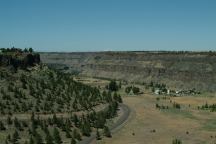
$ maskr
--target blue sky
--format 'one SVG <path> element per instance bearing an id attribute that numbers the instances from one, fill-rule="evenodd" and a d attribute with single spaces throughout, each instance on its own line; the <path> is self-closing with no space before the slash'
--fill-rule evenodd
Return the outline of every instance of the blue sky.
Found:
<path id="1" fill-rule="evenodd" d="M 97 51 L 114 50 L 118 51 L 123 50 L 205 50 L 216 50 L 216 0 L 0 0 L 0 47 L 11 47 L 13 46 L 22 48 L 27 47 L 32 47 L 38 51 Z"/>

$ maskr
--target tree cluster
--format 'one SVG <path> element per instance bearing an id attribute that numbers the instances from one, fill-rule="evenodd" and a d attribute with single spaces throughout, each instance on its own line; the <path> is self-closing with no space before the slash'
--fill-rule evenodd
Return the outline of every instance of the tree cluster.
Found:
<path id="1" fill-rule="evenodd" d="M 211 104 L 205 103 L 204 105 L 200 106 L 198 106 L 198 109 L 205 110 L 210 110 L 211 112 L 215 112 L 216 110 L 216 104 Z"/>
<path id="2" fill-rule="evenodd" d="M 140 91 L 139 87 L 131 86 L 129 86 L 125 88 L 125 92 L 128 94 L 129 93 L 132 91 L 134 95 L 135 94 L 136 95 L 140 93 Z"/>

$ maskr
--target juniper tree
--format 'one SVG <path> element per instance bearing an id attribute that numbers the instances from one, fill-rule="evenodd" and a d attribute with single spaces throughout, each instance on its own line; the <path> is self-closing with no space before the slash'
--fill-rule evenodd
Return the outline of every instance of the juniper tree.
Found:
<path id="1" fill-rule="evenodd" d="M 0 130 L 6 130 L 6 127 L 5 127 L 3 122 L 1 120 L 0 123 Z"/>
<path id="2" fill-rule="evenodd" d="M 5 144 L 9 144 L 7 140 L 5 140 Z"/>
<path id="3" fill-rule="evenodd" d="M 111 134 L 111 133 L 108 127 L 106 126 L 104 126 L 104 135 L 107 137 L 112 137 Z"/>
<path id="4" fill-rule="evenodd" d="M 182 144 L 182 141 L 178 139 L 174 139 L 172 142 L 172 144 Z"/>
<path id="5" fill-rule="evenodd" d="M 97 128 L 96 134 L 96 138 L 97 140 L 101 140 L 101 137 L 99 132 Z"/>
<path id="6" fill-rule="evenodd" d="M 47 135 L 46 133 L 46 139 L 45 137 L 46 144 L 54 144 L 53 141 L 53 140 L 52 136 L 48 133 Z"/>
<path id="7" fill-rule="evenodd" d="M 73 123 L 74 121 L 75 126 L 79 126 L 78 125 L 79 120 L 76 114 L 74 114 L 72 118 Z"/>
<path id="8" fill-rule="evenodd" d="M 18 144 L 19 135 L 17 131 L 15 129 L 15 132 L 13 133 L 11 142 L 14 144 Z"/>
<path id="9" fill-rule="evenodd" d="M 57 144 L 61 144 L 62 142 L 60 135 L 60 134 L 57 128 L 55 127 L 53 132 L 53 136 L 54 140 L 56 143 Z"/>
<path id="10" fill-rule="evenodd" d="M 78 141 L 82 140 L 80 133 L 76 130 L 78 129 L 74 129 L 73 133 L 73 137 L 78 140 L 80 140 Z"/>
<path id="11" fill-rule="evenodd" d="M 11 141 L 11 135 L 9 133 L 6 139 L 7 141 Z"/>
<path id="12" fill-rule="evenodd" d="M 71 138 L 72 137 L 69 130 L 66 130 L 66 136 L 67 138 Z"/>
<path id="13" fill-rule="evenodd" d="M 118 96 L 116 92 L 113 94 L 113 99 L 116 101 L 118 101 Z"/>
<path id="14" fill-rule="evenodd" d="M 21 124 L 20 124 L 19 120 L 15 117 L 14 121 L 14 125 L 17 129 L 22 130 Z"/>
<path id="15" fill-rule="evenodd" d="M 96 114 L 96 118 L 94 123 L 94 127 L 97 128 L 103 128 L 105 123 L 106 123 L 106 117 L 105 117 L 103 112 L 100 112 Z"/>
<path id="16" fill-rule="evenodd" d="M 56 124 L 58 123 L 58 117 L 57 119 L 56 114 L 54 114 L 53 117 L 53 123 Z"/>
<path id="17" fill-rule="evenodd" d="M 138 94 L 140 91 L 141 90 L 137 87 L 133 86 L 132 90 L 134 94 Z"/>
<path id="18" fill-rule="evenodd" d="M 43 144 L 43 140 L 40 134 L 38 133 L 36 133 L 35 138 L 35 143 L 38 144 Z"/>
<path id="19" fill-rule="evenodd" d="M 8 116 L 7 119 L 7 124 L 10 125 L 14 122 L 12 121 L 10 116 Z"/>
<path id="20" fill-rule="evenodd" d="M 22 121 L 22 125 L 25 127 L 28 127 L 28 125 L 26 121 Z"/>
<path id="21" fill-rule="evenodd" d="M 109 84 L 109 86 L 108 87 L 110 91 L 118 91 L 118 86 L 116 82 L 117 81 L 112 80 Z"/>
<path id="22" fill-rule="evenodd" d="M 132 88 L 131 85 L 130 87 L 126 87 L 125 90 L 125 91 L 127 94 L 130 93 L 130 92 Z"/>
<path id="23" fill-rule="evenodd" d="M 70 130 L 71 126 L 71 121 L 68 119 L 66 119 L 65 124 L 65 129 L 69 131 L 71 131 L 71 128 Z"/>
<path id="24" fill-rule="evenodd" d="M 73 136 L 71 139 L 71 144 L 76 144 L 76 141 Z"/>
<path id="25" fill-rule="evenodd" d="M 29 142 L 29 144 L 34 144 L 34 141 L 32 136 L 31 135 Z"/>

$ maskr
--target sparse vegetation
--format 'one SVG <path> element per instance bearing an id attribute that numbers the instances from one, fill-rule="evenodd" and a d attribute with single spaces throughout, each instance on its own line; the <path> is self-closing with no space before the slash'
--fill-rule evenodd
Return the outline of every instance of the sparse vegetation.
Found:
<path id="1" fill-rule="evenodd" d="M 131 86 L 129 86 L 125 88 L 125 91 L 128 95 L 130 92 L 134 92 L 132 93 L 136 95 L 139 94 L 140 92 L 140 91 L 139 87 Z"/>
<path id="2" fill-rule="evenodd" d="M 120 142 L 137 141 L 141 143 L 147 143 L 150 141 L 153 143 L 160 143 L 161 141 L 174 144 L 191 143 L 195 141 L 201 143 L 205 140 L 208 144 L 213 141 L 216 126 L 214 113 L 210 113 L 216 110 L 214 94 L 211 98 L 203 96 L 199 91 L 192 86 L 187 89 L 173 90 L 168 88 L 169 82 L 151 82 L 139 83 L 121 80 L 115 80 L 108 78 L 103 78 L 106 83 L 101 84 L 99 79 L 94 79 L 88 83 L 88 85 L 82 83 L 82 75 L 79 83 L 72 74 L 66 74 L 48 67 L 39 61 L 40 57 L 37 56 L 33 49 L 26 49 L 22 50 L 14 48 L 12 50 L 8 49 L 4 50 L 0 55 L 0 141 L 4 143 L 17 143 L 40 144 L 45 143 L 50 144 L 59 143 L 68 143 L 75 144 L 87 137 L 92 136 L 93 131 L 96 135 L 96 139 L 104 141 L 103 137 L 112 137 L 111 130 L 108 124 L 115 121 L 115 117 L 122 111 L 118 111 L 118 106 L 124 100 L 135 112 L 135 119 L 132 113 L 130 122 L 126 125 L 120 135 L 116 136 L 116 143 Z M 70 71 L 72 68 L 67 65 L 62 65 L 61 71 Z M 76 75 L 82 74 L 82 71 L 78 69 L 73 69 Z M 94 56 L 96 62 L 105 58 L 98 56 Z M 159 68 L 157 72 L 159 76 L 165 71 Z M 10 62 L 4 60 L 5 57 L 14 59 Z M 172 140 L 174 136 L 182 138 Z M 151 74 L 151 68 L 146 70 Z M 99 84 L 94 86 L 92 81 Z M 126 94 L 127 93 L 123 100 L 121 96 Z M 107 140 L 112 144 L 112 139 Z M 145 94 L 141 93 L 145 88 Z M 134 94 L 139 96 L 129 96 Z M 189 139 L 192 136 L 197 137 Z M 131 72 L 134 69 L 130 68 Z M 156 93 L 153 96 L 152 92 Z M 165 133 L 166 135 L 160 136 Z"/>
<path id="3" fill-rule="evenodd" d="M 13 50 L 5 50 L 2 56 L 19 52 L 18 53 L 25 59 L 27 58 L 30 63 L 23 70 L 20 66 L 21 64 L 16 65 L 17 71 L 12 71 L 6 66 L 0 66 L 0 73 L 1 77 L 0 86 L 0 136 L 1 134 L 0 141 L 6 141 L 6 143 L 20 143 L 20 141 L 25 141 L 28 143 L 41 144 L 45 142 L 51 144 L 55 143 L 59 144 L 66 140 L 72 143 L 82 140 L 82 136 L 90 136 L 92 131 L 96 129 L 105 129 L 105 135 L 109 137 L 109 130 L 106 126 L 106 120 L 117 116 L 118 104 L 122 102 L 121 96 L 116 92 L 110 92 L 113 91 L 117 91 L 118 85 L 114 81 L 110 83 L 109 88 L 110 91 L 104 91 L 103 95 L 98 88 L 89 86 L 73 80 L 72 75 L 63 73 L 49 68 L 43 64 L 35 65 L 36 62 L 31 60 L 31 57 L 24 53 L 34 53 L 33 49 L 26 49 L 23 51 L 19 49 L 15 49 Z M 94 109 L 98 107 L 102 107 L 99 111 Z M 98 139 L 101 138 L 98 131 Z M 5 134 L 9 134 L 7 139 Z M 76 113 L 83 113 L 81 115 Z"/>
<path id="4" fill-rule="evenodd" d="M 216 110 L 216 104 L 211 104 L 205 103 L 204 105 L 200 106 L 198 106 L 198 109 L 205 110 L 210 110 L 211 112 L 215 112 Z"/>
<path id="5" fill-rule="evenodd" d="M 172 144 L 182 144 L 182 141 L 178 139 L 174 139 L 172 142 Z"/>

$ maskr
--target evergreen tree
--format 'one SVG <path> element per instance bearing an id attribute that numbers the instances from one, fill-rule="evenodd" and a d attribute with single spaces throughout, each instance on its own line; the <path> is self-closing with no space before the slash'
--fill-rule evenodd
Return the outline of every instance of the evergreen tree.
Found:
<path id="1" fill-rule="evenodd" d="M 32 53 L 34 51 L 33 48 L 29 48 L 29 52 Z"/>
<path id="2" fill-rule="evenodd" d="M 89 122 L 88 122 L 85 118 L 81 128 L 82 134 L 85 136 L 90 136 L 91 130 Z"/>
<path id="3" fill-rule="evenodd" d="M 5 144 L 9 144 L 7 140 L 5 140 Z"/>
<path id="4" fill-rule="evenodd" d="M 35 139 L 35 143 L 38 144 L 43 144 L 43 140 L 40 134 L 38 133 L 36 133 Z"/>
<path id="5" fill-rule="evenodd" d="M 67 131 L 71 131 L 71 128 L 70 130 L 71 126 L 71 121 L 68 119 L 66 119 L 65 126 L 65 130 Z"/>
<path id="6" fill-rule="evenodd" d="M 118 98 L 118 102 L 121 103 L 123 102 L 121 95 L 119 93 Z"/>
<path id="7" fill-rule="evenodd" d="M 81 141 L 82 139 L 80 133 L 76 130 L 78 129 L 74 129 L 73 133 L 73 137 L 78 140 Z"/>
<path id="8" fill-rule="evenodd" d="M 31 124 L 31 133 L 34 137 L 36 134 L 36 124 L 34 120 Z"/>
<path id="9" fill-rule="evenodd" d="M 112 102 L 112 98 L 111 91 L 109 91 L 105 98 L 107 102 Z"/>
<path id="10" fill-rule="evenodd" d="M 0 130 L 6 130 L 6 129 L 3 122 L 1 120 L 0 122 Z"/>
<path id="11" fill-rule="evenodd" d="M 96 114 L 96 119 L 94 125 L 94 127 L 99 128 L 103 128 L 105 123 L 106 123 L 106 118 L 103 113 L 104 112 L 100 112 Z"/>
<path id="12" fill-rule="evenodd" d="M 34 144 L 34 141 L 32 136 L 31 135 L 29 142 L 29 144 Z"/>
<path id="13" fill-rule="evenodd" d="M 108 127 L 106 126 L 104 126 L 104 135 L 107 137 L 112 137 L 111 134 L 111 133 Z"/>
<path id="14" fill-rule="evenodd" d="M 12 138 L 12 143 L 14 144 L 18 144 L 19 135 L 17 131 L 15 129 L 15 133 L 14 131 Z"/>
<path id="15" fill-rule="evenodd" d="M 178 139 L 174 139 L 172 142 L 172 144 L 182 144 L 182 141 Z"/>
<path id="16" fill-rule="evenodd" d="M 79 120 L 76 114 L 74 114 L 72 120 L 74 122 L 75 126 L 78 126 Z"/>
<path id="17" fill-rule="evenodd" d="M 8 116 L 7 119 L 7 124 L 10 125 L 13 123 L 10 116 Z"/>
<path id="18" fill-rule="evenodd" d="M 99 140 L 101 140 L 101 137 L 99 132 L 97 128 L 96 137 L 96 139 Z"/>
<path id="19" fill-rule="evenodd" d="M 46 144 L 54 144 L 53 141 L 53 140 L 52 136 L 48 133 L 46 136 L 45 140 L 46 142 Z"/>
<path id="20" fill-rule="evenodd" d="M 58 117 L 57 119 L 56 114 L 53 115 L 53 120 L 54 124 L 58 124 Z"/>
<path id="21" fill-rule="evenodd" d="M 122 84 L 120 80 L 118 88 L 121 89 Z"/>
<path id="22" fill-rule="evenodd" d="M 26 48 L 23 50 L 26 54 L 28 51 L 28 49 Z"/>
<path id="23" fill-rule="evenodd" d="M 117 81 L 112 80 L 109 84 L 109 86 L 108 87 L 110 91 L 118 91 L 118 86 L 116 82 Z"/>
<path id="24" fill-rule="evenodd" d="M 133 86 L 132 90 L 134 94 L 138 94 L 140 91 L 141 90 L 137 87 Z"/>
<path id="25" fill-rule="evenodd" d="M 132 88 L 131 85 L 130 87 L 126 87 L 125 90 L 126 93 L 129 94 Z"/>
<path id="26" fill-rule="evenodd" d="M 11 141 L 11 136 L 12 135 L 8 134 L 7 139 L 9 141 Z"/>
<path id="27" fill-rule="evenodd" d="M 118 96 L 116 92 L 115 92 L 113 96 L 113 99 L 116 101 L 118 101 Z"/>
<path id="28" fill-rule="evenodd" d="M 23 131 L 23 129 L 18 119 L 15 117 L 14 121 L 14 125 L 17 129 L 21 131 L 22 129 Z"/>
<path id="29" fill-rule="evenodd" d="M 26 121 L 22 121 L 22 125 L 25 127 L 28 127 L 28 125 Z"/>
<path id="30" fill-rule="evenodd" d="M 75 141 L 74 137 L 72 137 L 71 142 L 71 144 L 76 144 L 76 139 Z"/>
<path id="31" fill-rule="evenodd" d="M 71 138 L 72 137 L 69 130 L 66 130 L 66 136 L 67 138 Z"/>
<path id="32" fill-rule="evenodd" d="M 31 121 L 34 122 L 35 120 L 35 116 L 34 112 L 32 112 L 31 117 Z"/>
<path id="33" fill-rule="evenodd" d="M 62 142 L 58 129 L 55 127 L 54 129 L 53 136 L 54 140 L 56 143 L 57 144 L 61 144 Z"/>

